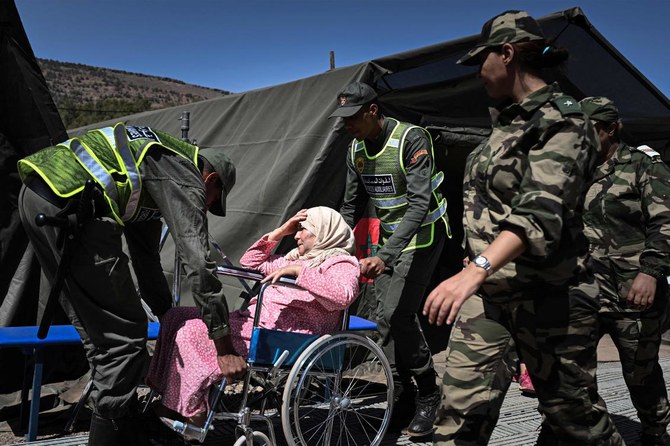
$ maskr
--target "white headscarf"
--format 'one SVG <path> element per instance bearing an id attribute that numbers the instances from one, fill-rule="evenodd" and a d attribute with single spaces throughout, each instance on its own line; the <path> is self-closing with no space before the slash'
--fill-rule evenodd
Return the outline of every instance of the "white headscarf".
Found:
<path id="1" fill-rule="evenodd" d="M 340 214 L 331 208 L 321 206 L 307 209 L 307 218 L 301 223 L 302 227 L 315 235 L 316 241 L 313 248 L 301 257 L 297 248 L 290 251 L 285 257 L 287 260 L 308 259 L 313 259 L 307 266 L 314 267 L 319 265 L 328 258 L 332 256 L 343 255 L 352 255 L 355 251 L 355 238 L 352 230 L 345 222 Z"/>

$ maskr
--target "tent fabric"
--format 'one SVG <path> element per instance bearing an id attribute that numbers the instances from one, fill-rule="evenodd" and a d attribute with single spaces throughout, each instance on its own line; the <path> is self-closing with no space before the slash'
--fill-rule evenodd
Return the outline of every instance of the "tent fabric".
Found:
<path id="1" fill-rule="evenodd" d="M 340 128 L 342 123 L 328 118 L 340 88 L 350 82 L 363 79 L 371 82 L 379 71 L 372 64 L 361 64 L 275 87 L 212 99 L 194 104 L 159 111 L 147 112 L 120 119 L 125 122 L 153 127 L 178 135 L 180 126 L 178 119 L 183 111 L 190 111 L 190 137 L 196 139 L 199 146 L 224 150 L 235 163 L 237 171 L 236 184 L 228 195 L 226 217 L 221 218 L 208 214 L 211 235 L 219 244 L 227 256 L 236 264 L 248 246 L 263 234 L 276 227 L 299 209 L 320 205 L 337 208 L 342 198 L 346 148 L 350 139 Z M 166 271 L 171 272 L 173 268 L 174 244 L 169 239 L 161 251 Z M 111 124 L 116 121 L 111 120 L 71 132 L 75 135 L 89 129 Z M 188 284 L 183 280 L 185 305 L 191 302 L 188 293 Z M 287 250 L 294 241 L 286 239 L 280 250 Z M 232 299 L 231 304 L 235 308 L 239 303 Z M 239 288 L 239 283 L 230 281 L 235 288 Z"/>
<path id="2" fill-rule="evenodd" d="M 210 217 L 210 232 L 234 263 L 259 235 L 273 228 L 301 208 L 318 205 L 338 208 L 343 194 L 345 174 L 344 162 L 346 146 L 350 140 L 339 120 L 327 120 L 335 105 L 334 96 L 349 82 L 359 80 L 373 84 L 377 90 L 382 108 L 387 115 L 433 128 L 472 134 L 475 140 L 490 128 L 489 106 L 493 105 L 477 77 L 477 68 L 454 64 L 476 41 L 478 34 L 468 37 L 377 59 L 273 87 L 222 97 L 184 106 L 132 115 L 75 130 L 73 136 L 88 129 L 123 121 L 132 124 L 154 126 L 178 136 L 180 130 L 178 118 L 182 111 L 190 111 L 192 136 L 202 146 L 224 149 L 237 167 L 237 183 L 228 198 L 229 207 L 226 218 Z M 667 98 L 640 73 L 593 27 L 578 7 L 539 18 L 547 37 L 555 39 L 554 44 L 568 49 L 571 55 L 564 71 L 548 73 L 550 79 L 558 81 L 566 92 L 578 100 L 586 96 L 603 95 L 612 98 L 621 112 L 626 137 L 632 144 L 645 143 L 663 152 L 670 139 L 670 105 Z M 466 153 L 474 147 L 472 143 L 454 145 L 444 159 L 442 168 L 449 172 L 445 185 L 450 191 L 452 209 L 458 209 L 463 164 Z M 172 267 L 173 245 L 169 242 L 163 252 L 164 266 L 168 272 Z M 452 225 L 460 226 L 459 212 L 452 212 Z M 286 240 L 278 249 L 283 252 L 291 246 L 292 240 Z"/>
<path id="3" fill-rule="evenodd" d="M 13 1 L 1 1 L 0 6 L 0 103 L 0 181 L 0 326 L 35 324 L 35 300 L 23 297 L 35 294 L 39 280 L 39 267 L 29 249 L 27 238 L 19 220 L 17 201 L 21 184 L 16 168 L 16 163 L 19 159 L 44 147 L 67 139 L 67 134 L 34 56 Z"/>
<path id="4" fill-rule="evenodd" d="M 568 48 L 570 57 L 563 72 L 548 73 L 550 79 L 557 80 L 564 91 L 579 100 L 586 96 L 606 96 L 614 100 L 622 115 L 627 138 L 633 144 L 644 142 L 660 150 L 669 142 L 669 100 L 610 44 L 590 23 L 580 8 L 574 8 L 538 19 L 548 39 L 553 39 L 554 46 Z M 482 85 L 476 78 L 478 66 L 456 66 L 455 62 L 475 44 L 479 36 L 474 35 L 466 38 L 372 61 L 390 72 L 377 81 L 376 87 L 382 99 L 392 104 L 392 109 L 396 114 L 416 118 L 421 115 L 428 122 L 443 122 L 450 125 L 468 125 L 487 128 L 490 122 L 487 107 L 493 105 L 487 97 Z"/>

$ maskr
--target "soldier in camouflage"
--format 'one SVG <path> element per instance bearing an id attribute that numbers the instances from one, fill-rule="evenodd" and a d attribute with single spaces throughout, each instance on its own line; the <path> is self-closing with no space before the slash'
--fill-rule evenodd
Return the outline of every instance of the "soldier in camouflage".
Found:
<path id="1" fill-rule="evenodd" d="M 647 146 L 634 148 L 620 140 L 621 125 L 617 109 L 612 101 L 603 97 L 584 98 L 580 103 L 584 112 L 594 123 L 601 142 L 600 163 L 586 196 L 584 217 L 585 233 L 589 240 L 595 275 L 600 288 L 600 335 L 609 334 L 618 350 L 625 381 L 642 425 L 641 442 L 642 446 L 670 444 L 666 430 L 670 420 L 670 408 L 662 370 L 658 362 L 661 332 L 666 312 L 667 276 L 670 272 L 670 171 L 657 152 Z"/>
<path id="2" fill-rule="evenodd" d="M 594 127 L 584 116 L 576 100 L 561 93 L 557 84 L 549 85 L 541 78 L 542 69 L 559 65 L 567 58 L 567 51 L 548 44 L 537 22 L 522 11 L 508 11 L 488 21 L 483 27 L 480 43 L 458 62 L 480 65 L 480 76 L 490 97 L 507 100 L 494 111 L 492 132 L 488 140 L 473 156 L 464 181 L 464 219 L 466 246 L 471 261 L 462 271 L 438 285 L 427 298 L 424 311 L 431 323 L 453 323 L 460 308 L 474 295 L 482 297 L 485 319 L 506 328 L 534 383 L 544 421 L 537 444 L 582 445 L 622 445 L 622 440 L 597 392 L 595 380 L 598 308 L 598 287 L 587 264 L 588 242 L 584 236 L 581 212 L 588 179 L 595 168 L 599 144 Z M 448 431 L 455 423 L 439 424 L 433 441 L 438 444 L 482 444 L 472 432 Z M 481 356 L 468 356 L 452 350 L 446 367 L 451 370 L 457 361 L 474 373 L 490 359 L 486 350 Z M 462 336 L 465 342 L 475 339 Z"/>
<path id="3" fill-rule="evenodd" d="M 511 334 L 503 325 L 493 318 L 486 318 L 483 299 L 475 294 L 463 303 L 453 324 L 446 352 L 446 366 L 442 381 L 442 399 L 438 415 L 438 427 L 434 438 L 435 444 L 448 445 L 484 445 L 488 443 L 499 417 L 499 412 L 510 384 L 518 366 L 518 356 Z M 482 144 L 472 151 L 466 160 L 465 172 L 471 172 L 475 161 L 480 155 L 486 144 Z M 465 184 L 464 190 L 473 198 L 476 191 L 473 182 L 472 186 Z M 466 258 L 464 262 L 466 267 L 470 260 Z"/>

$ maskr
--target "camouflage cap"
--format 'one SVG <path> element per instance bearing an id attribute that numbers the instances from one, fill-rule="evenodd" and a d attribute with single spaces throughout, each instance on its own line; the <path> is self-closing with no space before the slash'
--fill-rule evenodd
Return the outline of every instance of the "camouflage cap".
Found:
<path id="1" fill-rule="evenodd" d="M 226 197 L 234 185 L 236 180 L 236 168 L 230 159 L 225 155 L 221 149 L 209 148 L 199 150 L 198 155 L 203 157 L 210 163 L 217 173 L 222 185 L 222 191 L 220 203 L 211 207 L 209 211 L 218 216 L 225 216 L 226 212 Z"/>
<path id="2" fill-rule="evenodd" d="M 586 97 L 580 101 L 580 105 L 585 115 L 592 120 L 602 122 L 609 123 L 618 121 L 619 117 L 619 113 L 618 110 L 611 99 L 604 97 Z"/>
<path id="3" fill-rule="evenodd" d="M 526 11 L 508 10 L 492 18 L 483 25 L 480 37 L 478 44 L 467 53 L 467 54 L 457 61 L 458 64 L 467 65 L 477 65 L 479 61 L 477 56 L 483 51 L 488 48 L 500 46 L 506 43 L 510 43 L 540 40 L 544 40 L 545 38 L 541 28 L 535 19 L 529 16 Z"/>

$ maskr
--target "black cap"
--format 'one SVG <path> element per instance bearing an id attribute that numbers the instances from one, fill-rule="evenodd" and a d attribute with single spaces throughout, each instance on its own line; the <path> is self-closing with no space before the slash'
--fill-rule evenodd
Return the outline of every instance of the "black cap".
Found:
<path id="1" fill-rule="evenodd" d="M 375 90 L 367 84 L 360 82 L 355 82 L 346 86 L 337 96 L 337 109 L 328 117 L 350 117 L 357 113 L 364 105 L 374 101 L 377 97 Z"/>
<path id="2" fill-rule="evenodd" d="M 217 173 L 222 184 L 222 191 L 220 203 L 211 207 L 209 211 L 218 216 L 225 216 L 226 206 L 226 197 L 234 185 L 236 180 L 236 168 L 230 159 L 225 155 L 221 149 L 209 148 L 199 150 L 198 155 L 206 159 L 212 166 Z"/>

